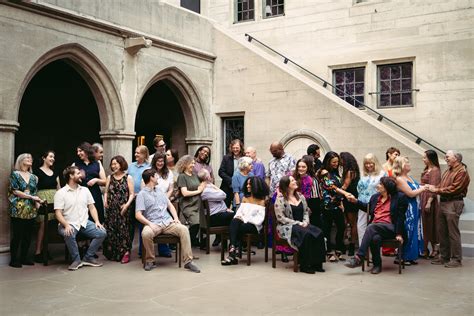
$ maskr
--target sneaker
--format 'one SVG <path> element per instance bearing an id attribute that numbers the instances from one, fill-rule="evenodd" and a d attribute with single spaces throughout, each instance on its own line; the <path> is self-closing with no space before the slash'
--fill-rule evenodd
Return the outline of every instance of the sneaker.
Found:
<path id="1" fill-rule="evenodd" d="M 381 271 L 381 266 L 374 266 L 370 271 L 371 274 L 379 274 Z"/>
<path id="2" fill-rule="evenodd" d="M 447 262 L 447 260 L 442 259 L 444 258 L 439 257 L 431 261 L 431 264 L 438 265 L 445 265 Z"/>
<path id="3" fill-rule="evenodd" d="M 158 266 L 156 264 L 155 262 L 146 262 L 144 266 L 144 270 L 146 271 L 150 271 Z"/>
<path id="4" fill-rule="evenodd" d="M 97 267 L 101 267 L 103 264 L 99 262 L 96 258 L 84 258 L 82 262 L 83 265 L 86 266 Z"/>
<path id="5" fill-rule="evenodd" d="M 74 271 L 77 270 L 83 266 L 83 262 L 79 261 L 75 261 L 69 265 L 68 270 Z"/>
<path id="6" fill-rule="evenodd" d="M 363 262 L 361 258 L 360 258 L 356 255 L 348 260 L 344 265 L 349 268 L 354 268 L 362 266 Z"/>
<path id="7" fill-rule="evenodd" d="M 452 258 L 449 262 L 444 265 L 447 268 L 457 268 L 462 266 L 462 263 L 460 261 L 453 259 Z"/>
<path id="8" fill-rule="evenodd" d="M 184 268 L 196 273 L 200 273 L 200 270 L 198 266 L 196 265 L 191 261 L 187 263 L 184 266 Z"/>

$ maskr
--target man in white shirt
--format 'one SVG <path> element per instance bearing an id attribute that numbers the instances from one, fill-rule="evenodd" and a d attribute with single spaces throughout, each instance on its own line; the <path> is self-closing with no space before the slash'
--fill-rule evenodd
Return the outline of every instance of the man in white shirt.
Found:
<path id="1" fill-rule="evenodd" d="M 81 186 L 82 178 L 79 168 L 73 166 L 69 166 L 62 172 L 67 184 L 56 193 L 54 199 L 54 206 L 56 217 L 59 222 L 58 230 L 59 234 L 63 236 L 71 257 L 73 263 L 67 268 L 70 270 L 76 270 L 84 265 L 98 267 L 102 266 L 95 257 L 95 253 L 102 244 L 107 235 L 105 229 L 99 221 L 93 198 L 88 188 Z M 87 237 L 92 240 L 88 249 L 82 261 L 81 260 L 76 239 L 77 234 Z M 94 223 L 88 219 L 88 211 L 94 220 Z"/>

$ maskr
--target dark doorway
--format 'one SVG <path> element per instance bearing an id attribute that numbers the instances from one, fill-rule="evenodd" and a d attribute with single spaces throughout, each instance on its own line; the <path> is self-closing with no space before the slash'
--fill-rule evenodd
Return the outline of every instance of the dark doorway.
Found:
<path id="1" fill-rule="evenodd" d="M 34 167 L 42 163 L 41 154 L 46 150 L 51 149 L 56 152 L 55 170 L 61 171 L 76 159 L 76 146 L 84 141 L 92 142 L 99 142 L 100 120 L 95 99 L 88 85 L 78 72 L 65 60 L 59 60 L 51 63 L 40 70 L 29 83 L 22 98 L 20 107 L 19 118 L 20 127 L 15 138 L 15 159 L 19 153 L 28 152 L 34 156 Z"/>
<path id="2" fill-rule="evenodd" d="M 177 97 L 167 84 L 163 81 L 159 81 L 148 89 L 141 101 L 137 112 L 135 124 L 135 129 L 137 137 L 134 144 L 134 149 L 138 143 L 137 139 L 143 136 L 144 144 L 149 148 L 150 154 L 154 153 L 153 140 L 157 135 L 162 135 L 166 143 L 168 149 L 171 148 L 178 150 L 180 156 L 187 154 L 185 141 L 186 133 L 186 126 L 184 117 Z"/>
<path id="3" fill-rule="evenodd" d="M 180 1 L 181 7 L 182 7 L 195 12 L 198 13 L 200 13 L 200 0 L 182 0 Z"/>

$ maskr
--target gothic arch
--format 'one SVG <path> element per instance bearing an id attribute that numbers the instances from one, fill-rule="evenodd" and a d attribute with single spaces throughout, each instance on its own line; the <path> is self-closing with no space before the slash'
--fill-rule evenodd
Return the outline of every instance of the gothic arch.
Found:
<path id="1" fill-rule="evenodd" d="M 198 141 L 210 138 L 210 123 L 207 116 L 205 114 L 205 110 L 198 95 L 197 90 L 187 75 L 182 71 L 176 67 L 170 67 L 161 71 L 152 78 L 144 88 L 140 97 L 140 101 L 151 86 L 160 81 L 166 84 L 173 92 L 179 101 L 180 106 L 186 122 L 186 138 L 188 145 Z"/>
<path id="2" fill-rule="evenodd" d="M 321 145 L 322 149 L 323 152 L 327 152 L 331 150 L 331 148 L 329 144 L 323 136 L 315 131 L 307 129 L 298 129 L 300 130 L 296 130 L 289 132 L 282 137 L 280 141 L 283 145 L 285 147 L 291 142 L 296 139 L 301 138 L 306 138 L 310 139 L 320 145 Z"/>
<path id="3" fill-rule="evenodd" d="M 20 87 L 17 97 L 17 105 L 16 120 L 18 120 L 21 100 L 28 85 L 37 72 L 52 62 L 61 59 L 65 60 L 68 63 L 80 74 L 87 83 L 91 90 L 97 103 L 101 124 L 101 131 L 107 133 L 125 129 L 125 122 L 123 105 L 119 94 L 109 72 L 99 59 L 83 46 L 76 43 L 59 46 L 49 51 L 40 57 L 29 70 Z"/>

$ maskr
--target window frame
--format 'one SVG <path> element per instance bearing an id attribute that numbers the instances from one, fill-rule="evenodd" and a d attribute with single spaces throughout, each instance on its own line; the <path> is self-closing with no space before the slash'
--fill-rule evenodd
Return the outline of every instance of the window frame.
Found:
<path id="1" fill-rule="evenodd" d="M 262 19 L 268 19 L 285 16 L 285 0 L 262 0 L 261 2 L 262 4 Z M 279 14 L 273 15 L 274 14 L 267 16 L 266 13 L 267 1 L 270 1 L 270 4 L 269 4 L 271 11 L 273 7 L 276 7 L 278 12 L 278 7 L 282 6 L 282 8 L 283 12 Z M 277 3 L 276 5 L 272 4 L 273 1 L 276 1 Z M 278 4 L 279 1 L 282 1 L 282 4 Z"/>
<path id="2" fill-rule="evenodd" d="M 367 106 L 366 102 L 366 98 L 367 92 L 366 93 L 367 77 L 367 69 L 365 65 L 361 65 L 359 66 L 355 66 L 344 68 L 340 68 L 332 69 L 333 83 L 334 88 L 333 89 L 333 93 L 338 97 L 352 106 L 358 109 L 363 109 Z M 354 71 L 354 92 L 351 96 L 355 101 L 357 97 L 362 96 L 363 100 L 361 105 L 357 106 L 354 100 L 353 103 L 349 103 L 346 99 L 346 95 L 341 96 L 337 94 L 336 87 L 337 87 L 336 76 L 336 72 L 341 72 L 339 71 L 344 71 L 344 78 L 346 77 L 345 72 L 352 71 Z M 363 76 L 363 81 L 356 81 L 355 74 L 355 70 L 362 70 Z M 362 83 L 363 89 L 363 94 L 356 94 L 355 84 Z M 346 94 L 346 84 L 344 81 L 344 91 Z"/>
<path id="3" fill-rule="evenodd" d="M 249 7 L 251 1 L 253 4 L 253 9 L 244 10 L 240 11 L 238 10 L 239 2 L 243 4 L 243 2 L 246 0 L 235 0 L 234 3 L 234 24 L 239 23 L 243 23 L 253 21 L 257 20 L 256 19 L 256 12 L 255 0 L 247 0 L 249 3 Z M 243 12 L 253 12 L 253 17 L 252 19 L 238 20 L 239 13 L 242 13 L 243 15 Z"/>
<path id="4" fill-rule="evenodd" d="M 231 137 L 233 138 L 229 140 L 229 143 L 227 141 L 227 131 L 226 126 L 227 128 L 226 122 L 231 121 L 242 120 L 242 131 L 243 137 L 238 139 L 240 139 L 243 143 L 245 140 L 245 118 L 244 114 L 238 114 L 240 115 L 222 116 L 221 115 L 222 127 L 221 131 L 222 139 L 222 155 L 226 155 L 228 152 L 228 146 L 230 142 L 231 141 L 237 137 Z"/>
<path id="5" fill-rule="evenodd" d="M 414 92 L 414 82 L 415 78 L 414 73 L 414 60 L 409 61 L 391 62 L 392 63 L 377 64 L 376 75 L 377 106 L 377 109 L 409 108 L 415 107 Z M 393 93 L 391 88 L 394 81 L 400 81 L 399 88 L 396 92 L 400 95 L 400 104 L 392 105 L 392 95 L 395 95 L 397 93 Z M 410 104 L 403 104 L 403 95 L 402 91 L 407 91 L 405 90 L 409 90 L 411 95 L 411 100 Z M 382 68 L 386 67 L 390 67 L 390 75 L 389 79 L 381 79 Z M 400 78 L 392 78 L 392 72 L 391 67 L 395 66 L 400 67 Z M 410 78 L 403 75 L 403 71 L 402 67 L 405 65 L 411 65 L 410 73 L 411 72 Z M 382 82 L 389 82 L 390 92 L 388 93 L 382 93 Z M 390 99 L 389 105 L 381 105 L 382 96 L 386 96 L 384 95 L 388 95 Z M 410 89 L 403 89 L 403 80 L 407 80 L 410 79 Z"/>

